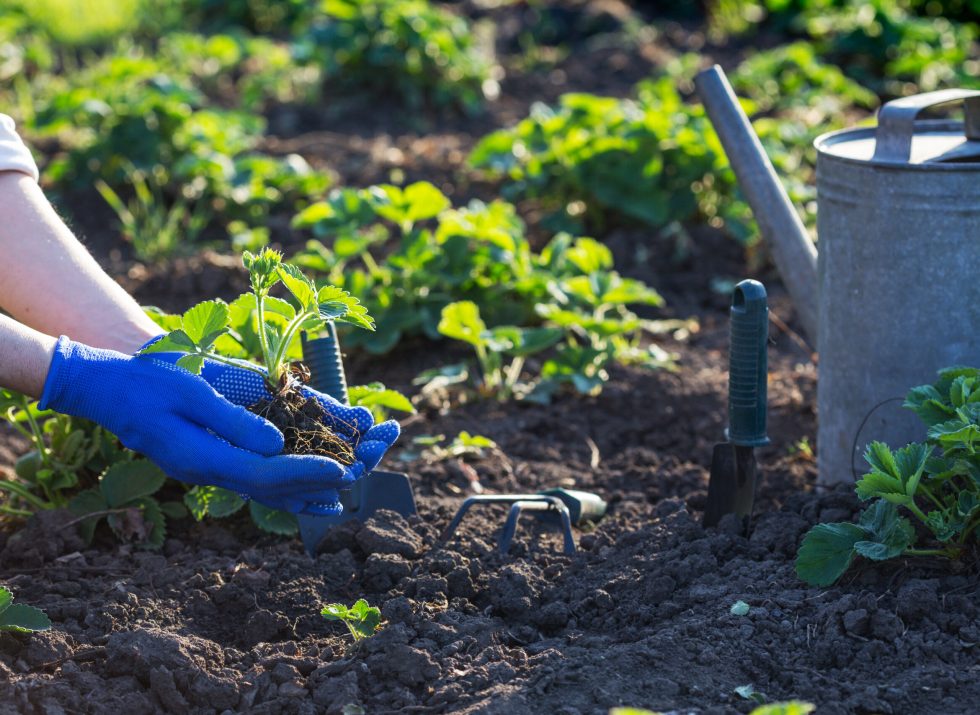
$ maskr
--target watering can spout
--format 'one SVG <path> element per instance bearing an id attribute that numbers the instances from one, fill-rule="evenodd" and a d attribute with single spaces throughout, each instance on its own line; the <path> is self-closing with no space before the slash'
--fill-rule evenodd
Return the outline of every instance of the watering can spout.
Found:
<path id="1" fill-rule="evenodd" d="M 722 69 L 716 65 L 696 75 L 695 86 L 760 228 L 760 232 L 770 248 L 775 264 L 792 299 L 806 334 L 812 345 L 816 346 L 818 318 L 818 285 L 816 249 L 777 175 Z"/>

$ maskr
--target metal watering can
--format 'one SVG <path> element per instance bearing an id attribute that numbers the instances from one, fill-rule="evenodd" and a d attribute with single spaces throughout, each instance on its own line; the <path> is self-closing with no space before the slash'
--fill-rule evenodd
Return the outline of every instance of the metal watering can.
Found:
<path id="1" fill-rule="evenodd" d="M 933 381 L 939 368 L 980 361 L 980 91 L 955 89 L 927 93 L 888 102 L 879 111 L 877 126 L 825 133 L 816 139 L 819 257 L 721 68 L 716 66 L 699 74 L 694 82 L 792 299 L 807 335 L 819 350 L 818 415 L 818 481 L 823 484 L 851 481 L 865 471 L 861 455 L 868 442 L 876 439 L 897 447 L 923 438 L 923 428 L 914 414 L 900 406 L 909 388 Z M 956 102 L 965 104 L 965 121 L 916 120 L 923 109 Z"/>

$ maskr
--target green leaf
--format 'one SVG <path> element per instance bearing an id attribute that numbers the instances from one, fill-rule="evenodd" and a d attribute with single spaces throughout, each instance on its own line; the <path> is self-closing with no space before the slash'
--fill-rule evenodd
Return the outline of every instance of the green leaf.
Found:
<path id="1" fill-rule="evenodd" d="M 47 615 L 39 609 L 23 604 L 10 604 L 0 615 L 0 631 L 8 631 L 25 633 L 30 632 L 45 631 L 51 629 L 51 622 Z"/>
<path id="2" fill-rule="evenodd" d="M 167 519 L 181 519 L 185 518 L 189 515 L 189 511 L 182 503 L 174 501 L 160 503 L 160 508 L 162 512 Z"/>
<path id="3" fill-rule="evenodd" d="M 342 604 L 337 603 L 325 605 L 321 611 L 321 615 L 328 620 L 347 620 L 349 612 L 348 608 Z"/>
<path id="4" fill-rule="evenodd" d="M 282 261 L 282 254 L 272 249 L 266 248 L 257 254 L 247 251 L 243 251 L 243 263 L 250 276 L 250 281 L 253 289 L 256 293 L 264 295 L 273 286 L 277 283 L 280 277 L 278 268 Z"/>
<path id="5" fill-rule="evenodd" d="M 801 701 L 788 701 L 763 705 L 752 710 L 750 715 L 808 715 L 813 712 L 817 707 L 813 704 Z"/>
<path id="6" fill-rule="evenodd" d="M 438 330 L 440 334 L 450 338 L 463 341 L 475 346 L 482 346 L 485 342 L 483 334 L 488 330 L 481 317 L 479 308 L 473 301 L 459 301 L 445 306 L 442 310 Z"/>
<path id="7" fill-rule="evenodd" d="M 194 341 L 181 329 L 177 329 L 168 334 L 163 336 L 158 340 L 140 350 L 139 354 L 144 354 L 168 352 L 186 352 L 195 347 Z"/>
<path id="8" fill-rule="evenodd" d="M 96 489 L 87 489 L 77 494 L 69 503 L 68 507 L 72 514 L 79 517 L 96 512 L 104 511 L 109 507 L 101 492 Z M 102 516 L 82 520 L 78 525 L 79 532 L 86 544 L 90 544 L 93 539 L 95 530 Z"/>
<path id="9" fill-rule="evenodd" d="M 404 189 L 403 199 L 407 206 L 407 211 L 404 218 L 413 223 L 438 216 L 441 212 L 450 206 L 450 201 L 442 192 L 429 182 L 421 181 L 409 185 Z"/>
<path id="10" fill-rule="evenodd" d="M 245 506 L 245 501 L 232 491 L 212 486 L 195 486 L 184 495 L 184 503 L 196 520 L 200 521 L 206 516 L 218 518 L 223 518 L 235 513 Z"/>
<path id="11" fill-rule="evenodd" d="M 270 508 L 251 500 L 248 507 L 253 521 L 261 530 L 283 536 L 293 536 L 298 533 L 298 524 L 295 516 L 287 512 Z"/>
<path id="12" fill-rule="evenodd" d="M 867 538 L 867 532 L 859 526 L 851 523 L 818 524 L 806 534 L 800 547 L 795 564 L 797 575 L 807 583 L 817 586 L 827 586 L 835 582 L 846 570 L 853 560 L 855 544 Z"/>
<path id="13" fill-rule="evenodd" d="M 198 375 L 202 372 L 205 359 L 202 355 L 193 354 L 189 355 L 184 355 L 175 362 L 177 366 L 184 369 L 193 374 Z"/>
<path id="14" fill-rule="evenodd" d="M 734 692 L 744 699 L 751 700 L 761 704 L 765 702 L 766 698 L 765 694 L 758 691 L 751 684 L 735 687 Z"/>
<path id="15" fill-rule="evenodd" d="M 13 597 L 11 592 L 7 588 L 0 586 L 0 615 L 12 603 Z"/>
<path id="16" fill-rule="evenodd" d="M 300 269 L 290 264 L 283 263 L 278 268 L 280 278 L 289 291 L 297 299 L 303 311 L 317 311 L 317 290 L 313 281 L 305 276 Z"/>
<path id="17" fill-rule="evenodd" d="M 909 520 L 899 515 L 895 505 L 885 500 L 879 500 L 863 512 L 859 520 L 859 525 L 865 529 L 871 538 L 855 542 L 854 548 L 857 553 L 869 559 L 880 561 L 901 555 L 915 541 L 915 531 Z"/>
<path id="18" fill-rule="evenodd" d="M 348 387 L 349 402 L 353 406 L 362 406 L 370 408 L 377 407 L 409 413 L 415 413 L 415 409 L 410 400 L 403 394 L 395 390 L 385 388 L 383 384 L 377 382 L 367 385 Z"/>
<path id="19" fill-rule="evenodd" d="M 166 478 L 163 472 L 150 461 L 142 459 L 111 465 L 100 477 L 99 489 L 109 508 L 116 508 L 127 505 L 134 500 L 152 495 L 162 487 Z"/>
<path id="20" fill-rule="evenodd" d="M 216 339 L 228 329 L 230 322 L 229 306 L 223 301 L 215 300 L 209 300 L 197 304 L 182 315 L 182 328 L 184 333 L 201 351 L 209 349 Z"/>

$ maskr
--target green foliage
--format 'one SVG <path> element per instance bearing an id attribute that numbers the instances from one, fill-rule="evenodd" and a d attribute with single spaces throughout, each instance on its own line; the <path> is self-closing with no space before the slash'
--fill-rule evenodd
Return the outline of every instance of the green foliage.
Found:
<path id="1" fill-rule="evenodd" d="M 324 66 L 329 77 L 348 86 L 365 87 L 397 95 L 412 108 L 428 104 L 439 106 L 457 105 L 472 111 L 481 106 L 487 93 L 496 93 L 491 78 L 492 64 L 465 19 L 426 0 L 325 0 L 322 4 L 322 15 L 314 21 L 309 37 L 316 57 Z"/>
<path id="2" fill-rule="evenodd" d="M 366 600 L 360 598 L 354 605 L 349 608 L 340 603 L 332 603 L 323 607 L 320 614 L 327 620 L 344 622 L 355 641 L 370 637 L 380 628 L 381 614 L 379 608 L 370 606 Z"/>
<path id="3" fill-rule="evenodd" d="M 376 423 L 382 422 L 388 419 L 391 411 L 396 411 L 411 414 L 416 412 L 415 408 L 407 397 L 398 391 L 386 388 L 381 382 L 373 382 L 366 385 L 352 386 L 348 388 L 349 401 L 352 406 L 361 406 L 370 409 Z"/>
<path id="4" fill-rule="evenodd" d="M 330 245 L 314 239 L 291 261 L 322 276 L 361 299 L 378 321 L 376 332 L 346 335 L 345 345 L 384 353 L 408 335 L 422 334 L 434 339 L 445 335 L 471 344 L 481 364 L 483 391 L 506 397 L 517 387 L 525 358 L 559 341 L 554 356 L 544 361 L 536 397 L 544 400 L 565 382 L 582 392 L 595 393 L 607 377 L 606 367 L 613 362 L 668 366 L 671 358 L 645 339 L 681 325 L 643 320 L 626 308 L 628 304 L 660 306 L 663 299 L 649 287 L 615 273 L 610 250 L 595 240 L 559 234 L 539 253 L 532 251 L 514 206 L 505 202 L 472 202 L 465 208 L 450 208 L 447 198 L 430 184 L 422 182 L 402 188 L 384 185 L 361 190 L 347 189 L 332 192 L 326 201 L 313 204 L 295 218 L 294 227 L 307 228 Z M 446 385 L 447 376 L 444 371 L 432 377 Z"/>
<path id="5" fill-rule="evenodd" d="M 858 524 L 840 523 L 816 525 L 805 537 L 799 550 L 796 565 L 798 575 L 812 585 L 825 586 L 836 581 L 847 569 L 855 556 L 877 561 L 908 555 L 934 555 L 957 559 L 976 536 L 976 529 L 980 522 L 980 455 L 976 448 L 980 438 L 980 369 L 957 367 L 942 370 L 936 383 L 915 388 L 907 396 L 904 406 L 915 411 L 927 427 L 927 440 L 895 450 L 880 442 L 871 442 L 864 457 L 872 469 L 855 485 L 858 497 L 872 503 L 861 515 Z M 916 528 L 900 509 L 912 515 L 939 546 L 918 549 Z"/>
<path id="6" fill-rule="evenodd" d="M 184 494 L 184 504 L 194 518 L 199 522 L 206 517 L 225 518 L 239 512 L 248 504 L 249 514 L 254 524 L 263 531 L 282 536 L 295 536 L 298 532 L 298 523 L 294 515 L 284 511 L 271 509 L 253 501 L 247 502 L 232 491 L 213 486 L 195 486 Z"/>
<path id="7" fill-rule="evenodd" d="M 187 514 L 184 508 L 179 502 L 160 503 L 153 497 L 166 481 L 164 472 L 144 458 L 113 464 L 101 475 L 98 487 L 80 492 L 69 502 L 69 508 L 79 519 L 79 529 L 86 542 L 91 543 L 98 525 L 104 517 L 113 532 L 123 542 L 133 542 L 146 548 L 157 549 L 162 547 L 165 538 L 167 517 L 180 518 Z"/>
<path id="8" fill-rule="evenodd" d="M 28 516 L 37 510 L 65 507 L 75 490 L 95 483 L 100 473 L 109 465 L 131 459 L 132 453 L 124 449 L 115 437 L 97 425 L 82 419 L 39 410 L 33 400 L 12 391 L 2 390 L 0 394 L 0 408 L 2 415 L 12 427 L 30 441 L 32 448 L 17 459 L 13 480 L 0 480 L 0 492 L 5 492 L 9 497 L 6 503 L 0 506 L 0 512 L 13 516 Z"/>
<path id="9" fill-rule="evenodd" d="M 0 586 L 0 632 L 5 631 L 11 632 L 28 633 L 49 630 L 51 626 L 51 622 L 45 613 L 39 609 L 26 605 L 13 603 L 13 595 L 7 588 Z"/>
<path id="10" fill-rule="evenodd" d="M 128 175 L 134 194 L 132 199 L 127 203 L 107 184 L 101 180 L 96 181 L 96 188 L 118 217 L 125 238 L 132 244 L 135 255 L 142 260 L 152 261 L 170 256 L 180 248 L 194 241 L 209 221 L 207 208 L 201 202 L 192 208 L 192 202 L 182 196 L 168 206 L 162 192 L 165 183 L 155 174 L 151 179 L 139 170 L 131 169 Z"/>
<path id="11" fill-rule="evenodd" d="M 123 34 L 133 31 L 140 22 L 141 0 L 13 0 L 13 4 L 21 9 L 33 25 L 41 30 L 58 44 L 79 47 L 103 44 Z"/>
<path id="12" fill-rule="evenodd" d="M 816 710 L 816 705 L 800 701 L 787 701 L 762 705 L 753 709 L 749 715 L 808 715 Z M 610 709 L 609 715 L 660 715 L 655 712 L 643 709 L 627 707 L 621 707 Z M 752 686 L 741 686 L 737 691 L 756 694 Z"/>
<path id="13" fill-rule="evenodd" d="M 318 287 L 295 266 L 282 262 L 281 253 L 265 248 L 259 254 L 243 253 L 243 262 L 249 273 L 252 293 L 242 295 L 231 305 L 219 300 L 204 301 L 187 310 L 180 319 L 180 326 L 173 329 L 159 340 L 143 348 L 141 353 L 176 352 L 185 353 L 176 363 L 193 373 L 200 373 L 206 358 L 254 371 L 263 376 L 272 392 L 278 391 L 288 378 L 291 357 L 297 348 L 300 332 L 320 330 L 327 321 L 341 321 L 371 330 L 375 325 L 364 307 L 347 292 L 330 285 Z M 269 295 L 269 290 L 281 283 L 285 286 L 294 302 L 288 302 Z M 261 366 L 234 359 L 259 355 Z"/>
<path id="14" fill-rule="evenodd" d="M 657 228 L 701 215 L 710 220 L 721 215 L 733 186 L 720 145 L 700 107 L 685 104 L 677 90 L 675 77 L 663 77 L 637 85 L 635 99 L 619 99 L 578 93 L 562 95 L 556 108 L 535 103 L 529 116 L 513 128 L 497 131 L 482 139 L 469 158 L 472 165 L 505 180 L 504 193 L 508 198 L 525 197 L 537 199 L 551 212 L 551 226 L 576 232 L 586 226 L 603 227 L 615 221 L 629 221 Z"/>

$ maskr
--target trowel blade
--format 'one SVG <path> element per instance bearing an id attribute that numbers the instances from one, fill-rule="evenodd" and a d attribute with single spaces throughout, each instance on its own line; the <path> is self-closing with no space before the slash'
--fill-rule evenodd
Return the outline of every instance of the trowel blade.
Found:
<path id="1" fill-rule="evenodd" d="M 724 515 L 733 513 L 741 517 L 750 515 L 753 507 L 756 482 L 756 464 L 753 448 L 725 442 L 716 445 L 713 450 L 707 501 L 703 521 L 704 526 L 716 526 Z"/>
<path id="2" fill-rule="evenodd" d="M 331 528 L 354 518 L 364 521 L 378 510 L 392 510 L 404 516 L 416 514 L 417 510 L 411 485 L 407 474 L 380 470 L 375 470 L 359 480 L 353 489 L 341 491 L 341 502 L 344 508 L 340 515 L 332 516 L 298 515 L 298 520 L 301 536 L 304 546 L 310 555 L 314 557 L 321 540 Z"/>

